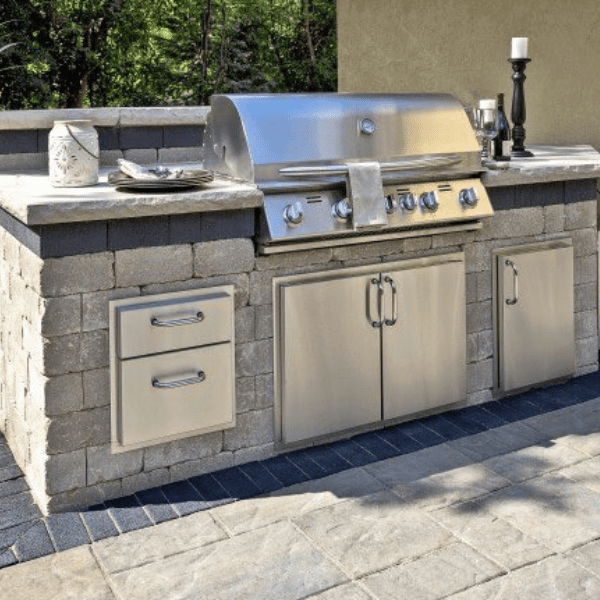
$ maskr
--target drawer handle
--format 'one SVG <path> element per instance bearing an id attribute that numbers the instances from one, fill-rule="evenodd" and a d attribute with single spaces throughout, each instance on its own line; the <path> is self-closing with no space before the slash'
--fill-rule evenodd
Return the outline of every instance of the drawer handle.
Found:
<path id="1" fill-rule="evenodd" d="M 150 320 L 151 326 L 162 327 L 172 327 L 193 324 L 198 323 L 204 320 L 204 315 L 202 312 L 198 312 L 195 316 L 184 318 L 168 320 L 164 321 L 154 317 Z"/>
<path id="2" fill-rule="evenodd" d="M 206 374 L 202 371 L 198 371 L 197 376 L 173 381 L 161 381 L 157 379 L 152 379 L 152 386 L 156 388 L 163 389 L 170 389 L 182 387 L 197 384 L 203 382 L 206 378 Z"/>

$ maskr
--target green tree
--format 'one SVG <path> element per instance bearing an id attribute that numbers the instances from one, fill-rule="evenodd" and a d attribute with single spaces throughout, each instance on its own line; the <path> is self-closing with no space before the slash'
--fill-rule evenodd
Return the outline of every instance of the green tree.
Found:
<path id="1" fill-rule="evenodd" d="M 335 4 L 334 0 L 152 0 L 4 0 L 0 11 L 0 23 L 7 21 L 18 23 L 18 27 L 10 26 L 11 42 L 20 42 L 0 56 L 0 61 L 11 62 L 10 70 L 0 70 L 0 105 L 9 108 L 102 106 L 130 105 L 139 106 L 159 105 L 206 104 L 213 92 L 332 91 L 337 87 L 336 59 Z M 8 33 L 0 28 L 0 36 Z"/>

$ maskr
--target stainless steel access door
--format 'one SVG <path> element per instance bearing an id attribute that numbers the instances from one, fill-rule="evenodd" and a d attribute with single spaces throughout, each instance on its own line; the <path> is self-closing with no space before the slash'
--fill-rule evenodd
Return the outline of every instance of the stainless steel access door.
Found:
<path id="1" fill-rule="evenodd" d="M 448 256 L 382 274 L 382 279 L 386 286 L 386 313 L 391 316 L 393 304 L 397 306 L 397 319 L 394 325 L 383 327 L 383 419 L 391 419 L 462 401 L 466 394 L 466 336 L 465 281 L 464 262 L 461 255 Z"/>
<path id="2" fill-rule="evenodd" d="M 280 287 L 280 324 L 281 356 L 280 383 L 282 396 L 281 409 L 281 437 L 284 444 L 315 437 L 381 420 L 381 355 L 380 328 L 373 327 L 371 321 L 377 318 L 377 285 L 372 282 L 380 279 L 378 275 L 345 276 L 341 278 L 285 284 Z"/>
<path id="3" fill-rule="evenodd" d="M 498 292 L 497 296 L 499 368 L 499 389 L 506 391 L 516 389 L 570 375 L 574 372 L 575 351 L 574 346 L 573 289 L 573 250 L 569 239 L 552 243 L 499 250 L 496 257 Z"/>

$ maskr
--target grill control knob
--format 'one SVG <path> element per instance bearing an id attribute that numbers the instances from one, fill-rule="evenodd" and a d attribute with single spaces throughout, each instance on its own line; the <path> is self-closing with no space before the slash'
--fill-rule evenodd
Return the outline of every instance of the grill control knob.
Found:
<path id="1" fill-rule="evenodd" d="M 343 220 L 346 220 L 351 217 L 352 213 L 352 207 L 348 198 L 344 198 L 336 203 L 334 207 L 334 215 Z"/>
<path id="2" fill-rule="evenodd" d="M 413 193 L 408 193 L 400 195 L 400 203 L 403 209 L 407 211 L 411 211 L 415 210 L 416 206 L 416 201 L 415 197 Z"/>
<path id="3" fill-rule="evenodd" d="M 421 194 L 420 199 L 421 205 L 427 210 L 432 211 L 430 212 L 436 211 L 439 205 L 437 197 L 435 191 L 425 192 L 425 193 Z"/>
<path id="4" fill-rule="evenodd" d="M 462 204 L 468 207 L 473 207 L 477 205 L 479 199 L 477 191 L 473 186 L 469 188 L 460 190 L 459 195 L 459 199 Z"/>
<path id="5" fill-rule="evenodd" d="M 285 206 L 283 213 L 283 218 L 286 223 L 294 225 L 300 224 L 304 219 L 304 211 L 301 202 L 297 201 L 292 203 Z"/>
<path id="6" fill-rule="evenodd" d="M 387 194 L 384 199 L 385 203 L 386 211 L 388 214 L 392 214 L 397 209 L 398 205 L 398 201 L 396 197 L 390 194 Z"/>

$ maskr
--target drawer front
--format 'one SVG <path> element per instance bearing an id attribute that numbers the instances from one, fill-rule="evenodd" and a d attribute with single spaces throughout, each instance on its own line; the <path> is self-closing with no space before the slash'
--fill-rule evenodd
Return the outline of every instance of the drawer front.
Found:
<path id="1" fill-rule="evenodd" d="M 189 434 L 234 426 L 233 343 L 224 343 L 213 346 L 121 361 L 119 366 L 118 423 L 119 442 L 125 446 Z"/>
<path id="2" fill-rule="evenodd" d="M 183 298 L 172 298 L 154 302 L 129 304 L 117 307 L 117 321 L 118 327 L 117 342 L 118 354 L 121 359 L 147 355 L 233 340 L 233 294 L 220 292 L 200 294 Z"/>

